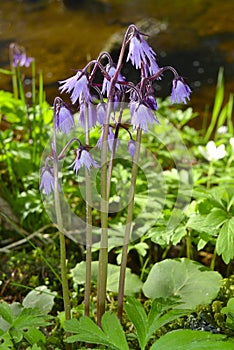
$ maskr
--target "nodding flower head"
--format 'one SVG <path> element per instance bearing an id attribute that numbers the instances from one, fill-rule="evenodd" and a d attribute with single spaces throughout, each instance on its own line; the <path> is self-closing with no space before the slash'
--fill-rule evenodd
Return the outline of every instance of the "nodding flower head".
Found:
<path id="1" fill-rule="evenodd" d="M 131 140 L 128 142 L 128 151 L 132 158 L 133 160 L 134 156 L 136 147 L 136 143 L 133 139 L 129 139 Z"/>
<path id="2" fill-rule="evenodd" d="M 39 187 L 40 191 L 44 190 L 45 194 L 48 195 L 53 191 L 54 191 L 54 177 L 53 168 L 47 165 L 41 169 L 41 178 L 40 185 Z M 59 183 L 58 186 L 59 191 L 61 190 L 60 185 Z"/>
<path id="3" fill-rule="evenodd" d="M 112 82 L 105 77 L 104 76 L 102 87 L 102 93 L 107 95 L 108 96 L 110 92 L 111 83 Z M 115 74 L 116 70 L 116 69 L 114 65 L 109 65 L 109 63 L 106 67 L 106 71 L 108 74 L 111 79 Z M 125 82 L 125 78 L 123 77 L 121 73 L 119 73 L 117 79 L 120 82 Z M 120 91 L 123 90 L 123 86 L 120 85 L 122 84 L 116 83 L 115 85 L 115 89 L 120 90 Z"/>
<path id="4" fill-rule="evenodd" d="M 130 39 L 128 56 L 127 57 L 127 61 L 131 60 L 131 62 L 135 68 L 139 69 L 143 67 L 144 65 L 144 71 L 145 75 L 151 74 L 152 75 L 156 73 L 159 69 L 156 59 L 156 54 L 153 50 L 144 39 L 142 35 L 142 34 L 135 29 Z"/>
<path id="5" fill-rule="evenodd" d="M 97 168 L 99 167 L 98 163 L 94 160 L 89 152 L 83 147 L 76 149 L 76 157 L 75 161 L 69 166 L 72 167 L 73 165 L 73 169 L 76 173 L 77 174 L 79 170 L 84 165 L 89 172 L 91 167 Z"/>
<path id="6" fill-rule="evenodd" d="M 74 103 L 80 98 L 84 99 L 87 103 L 91 100 L 91 97 L 89 89 L 89 82 L 86 74 L 82 71 L 78 71 L 75 75 L 65 80 L 58 82 L 62 85 L 59 88 L 59 89 L 61 93 L 66 92 L 70 93 L 72 91 L 71 98 L 72 103 Z"/>
<path id="7" fill-rule="evenodd" d="M 22 67 L 24 66 L 28 68 L 34 59 L 32 57 L 28 57 L 24 48 L 13 43 L 13 44 L 10 45 L 10 49 L 12 53 L 13 63 L 12 63 L 14 67 Z"/>
<path id="8" fill-rule="evenodd" d="M 111 152 L 113 149 L 115 137 L 115 135 L 112 129 L 113 128 L 109 126 L 108 131 L 108 140 L 107 138 L 109 148 Z M 101 149 L 103 141 L 104 133 L 104 128 L 102 128 L 102 132 L 100 137 L 98 141 L 97 140 L 96 148 L 97 146 L 100 150 Z M 117 148 L 120 143 L 120 141 L 118 140 L 116 140 L 116 150 Z"/>
<path id="9" fill-rule="evenodd" d="M 130 104 L 131 124 L 133 125 L 133 129 L 137 129 L 138 128 L 143 129 L 146 133 L 148 130 L 148 125 L 152 126 L 152 124 L 157 123 L 159 123 L 157 118 L 156 118 L 152 109 L 146 106 L 146 104 L 142 102 L 138 101 L 131 101 Z"/>
<path id="10" fill-rule="evenodd" d="M 58 97 L 57 97 L 54 104 L 55 106 L 55 114 L 56 130 L 64 132 L 66 134 L 70 133 L 71 128 L 73 128 L 75 124 L 74 123 L 74 119 L 72 114 L 66 103 L 65 103 Z"/>
<path id="11" fill-rule="evenodd" d="M 81 101 L 83 102 L 80 102 L 80 117 L 79 121 L 81 126 L 85 131 L 86 129 L 86 117 L 87 119 L 87 125 L 88 129 L 90 129 L 96 125 L 97 119 L 96 109 L 94 107 L 91 101 L 88 103 L 85 102 L 85 101 Z"/>
<path id="12" fill-rule="evenodd" d="M 190 88 L 185 82 L 183 78 L 181 77 L 177 77 L 173 80 L 172 84 L 172 88 L 171 99 L 172 103 L 180 103 L 182 102 L 186 104 L 188 99 L 189 101 L 190 99 L 191 90 Z"/>
<path id="13" fill-rule="evenodd" d="M 105 122 L 107 108 L 107 104 L 104 102 L 100 102 L 97 106 L 97 120 L 102 126 Z"/>

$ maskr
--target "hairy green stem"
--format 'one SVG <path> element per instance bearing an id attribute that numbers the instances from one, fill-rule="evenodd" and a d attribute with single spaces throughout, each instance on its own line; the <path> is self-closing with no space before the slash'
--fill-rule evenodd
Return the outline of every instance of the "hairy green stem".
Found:
<path id="1" fill-rule="evenodd" d="M 133 161 L 132 169 L 131 186 L 129 196 L 128 209 L 126 222 L 124 238 L 122 252 L 122 256 L 120 270 L 119 284 L 118 297 L 118 317 L 120 321 L 122 320 L 123 304 L 124 294 L 125 280 L 126 268 L 127 264 L 128 246 L 131 234 L 132 220 L 134 208 L 134 198 L 136 186 L 136 181 L 138 170 L 138 162 L 140 153 L 140 149 L 142 130 L 138 128 L 136 138 L 136 147 L 134 156 Z"/>

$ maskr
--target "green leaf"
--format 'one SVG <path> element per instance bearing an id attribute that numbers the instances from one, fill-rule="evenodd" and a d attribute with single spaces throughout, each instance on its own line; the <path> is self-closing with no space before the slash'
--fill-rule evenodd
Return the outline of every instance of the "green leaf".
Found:
<path id="1" fill-rule="evenodd" d="M 127 314 L 129 318 L 133 324 L 136 330 L 137 336 L 141 349 L 145 349 L 145 347 L 150 339 L 153 333 L 158 329 L 169 322 L 170 322 L 187 313 L 185 310 L 167 310 L 171 307 L 176 305 L 178 303 L 173 302 L 170 300 L 157 299 L 152 302 L 151 308 L 149 313 L 147 317 L 144 307 L 138 300 L 134 298 L 128 297 L 127 302 L 124 307 Z"/>
<path id="2" fill-rule="evenodd" d="M 128 297 L 127 302 L 124 306 L 125 310 L 126 311 L 129 318 L 134 325 L 134 326 L 136 330 L 137 336 L 141 349 L 144 349 L 147 342 L 146 336 L 147 332 L 147 322 L 148 322 L 146 313 L 142 305 L 137 299 Z"/>
<path id="3" fill-rule="evenodd" d="M 39 330 L 36 328 L 30 328 L 25 332 L 24 333 L 24 338 L 32 345 L 41 342 L 43 344 L 47 343 L 46 342 L 46 338 L 44 334 Z"/>
<path id="4" fill-rule="evenodd" d="M 19 330 L 24 330 L 28 329 L 32 327 L 44 327 L 50 324 L 49 323 L 48 321 L 50 317 L 49 316 L 45 316 L 40 310 L 36 309 L 24 308 L 20 314 L 16 317 L 12 324 L 12 327 Z"/>
<path id="5" fill-rule="evenodd" d="M 10 324 L 13 322 L 13 316 L 12 311 L 10 307 L 7 302 L 2 302 L 0 305 L 0 315 L 2 318 L 4 320 Z M 1 317 L 0 319 L 0 328 L 1 326 Z"/>
<path id="6" fill-rule="evenodd" d="M 9 332 L 8 332 L 3 335 L 0 332 L 0 339 L 1 341 L 0 346 L 0 350 L 6 350 L 10 349 L 12 350 L 14 345 L 13 346 L 12 339 Z"/>
<path id="7" fill-rule="evenodd" d="M 216 243 L 217 254 L 222 256 L 223 261 L 224 261 L 227 265 L 234 256 L 234 217 L 231 218 L 231 219 L 226 222 L 225 222 L 220 231 Z"/>
<path id="8" fill-rule="evenodd" d="M 131 273 L 130 267 L 126 269 L 125 291 L 125 295 L 132 295 L 136 293 L 140 292 L 143 284 L 137 275 Z M 111 291 L 118 294 L 119 281 L 119 277 L 120 267 L 112 264 L 108 264 L 107 288 L 107 290 Z M 74 281 L 79 284 L 85 284 L 86 262 L 81 262 L 76 265 L 74 269 L 71 270 Z M 93 261 L 92 263 L 91 282 L 97 283 L 98 269 L 98 261 Z"/>
<path id="9" fill-rule="evenodd" d="M 234 346 L 234 341 L 225 341 L 226 337 L 225 335 L 213 334 L 209 332 L 188 330 L 177 330 L 168 333 L 155 342 L 149 350 L 169 350 L 167 349 L 174 350 L 232 350 Z"/>
<path id="10" fill-rule="evenodd" d="M 162 327 L 168 323 L 173 321 L 177 319 L 182 316 L 186 315 L 188 312 L 187 310 L 175 309 L 174 310 L 170 310 L 166 312 L 166 313 L 162 315 L 160 313 L 160 317 L 154 317 L 154 318 L 151 324 L 149 324 L 147 334 L 147 341 L 148 341 L 154 332 L 158 329 Z"/>
<path id="11" fill-rule="evenodd" d="M 214 230 L 218 228 L 228 219 L 227 212 L 223 210 L 218 208 L 214 208 L 211 212 L 211 213 L 206 216 L 205 219 L 205 226 L 210 227 L 210 230 Z"/>
<path id="12" fill-rule="evenodd" d="M 12 75 L 13 74 L 11 70 L 8 70 L 0 68 L 0 73 L 8 75 Z"/>
<path id="13" fill-rule="evenodd" d="M 167 259 L 155 264 L 152 268 L 143 286 L 143 291 L 146 296 L 153 299 L 162 297 L 163 298 L 174 296 L 180 297 L 181 304 L 175 308 L 186 309 L 193 309 L 199 304 L 203 305 L 209 303 L 212 299 L 216 297 L 221 285 L 222 276 L 217 272 L 207 270 L 204 266 L 197 263 L 189 259 L 184 258 L 180 259 Z"/>
<path id="14" fill-rule="evenodd" d="M 118 348 L 122 350 L 129 350 L 128 344 L 126 340 L 125 334 L 117 317 L 114 313 L 108 312 L 107 312 L 103 315 L 102 320 L 102 327 L 104 332 L 107 336 L 108 337 L 110 342 Z"/>
<path id="15" fill-rule="evenodd" d="M 36 308 L 40 309 L 42 313 L 47 314 L 52 310 L 54 303 L 54 299 L 57 293 L 56 292 L 52 292 L 45 286 L 40 286 L 35 289 L 29 292 L 24 299 L 22 305 L 26 308 Z"/>
<path id="16" fill-rule="evenodd" d="M 100 329 L 91 319 L 86 316 L 82 316 L 79 321 L 75 319 L 70 320 L 64 322 L 65 330 L 71 333 L 76 333 L 76 334 L 67 338 L 66 342 L 72 343 L 78 341 L 86 342 L 88 343 L 105 345 L 110 349 L 129 350 L 124 333 L 118 320 L 116 315 L 109 312 L 106 312 L 103 316 L 102 320 L 102 324 L 103 330 Z"/>
<path id="17" fill-rule="evenodd" d="M 234 298 L 232 298 L 228 300 L 227 306 L 222 308 L 221 313 L 226 315 L 227 316 L 226 323 L 229 328 L 234 329 Z"/>

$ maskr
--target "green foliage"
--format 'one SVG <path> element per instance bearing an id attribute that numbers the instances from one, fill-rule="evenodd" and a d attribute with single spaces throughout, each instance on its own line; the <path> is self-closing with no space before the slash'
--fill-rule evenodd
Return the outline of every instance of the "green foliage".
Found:
<path id="1" fill-rule="evenodd" d="M 158 100 L 157 115 L 161 124 L 143 136 L 143 146 L 148 150 L 143 155 L 137 181 L 132 236 L 134 240 L 128 247 L 129 256 L 134 255 L 131 267 L 138 269 L 140 277 L 127 268 L 126 275 L 125 295 L 130 296 L 141 293 L 142 287 L 146 296 L 153 299 L 148 314 L 146 304 L 142 305 L 139 300 L 127 296 L 124 308 L 130 321 L 122 327 L 114 314 L 108 311 L 102 316 L 102 330 L 88 317 L 65 322 L 65 330 L 73 334 L 67 342 L 85 342 L 102 345 L 110 349 L 132 349 L 132 339 L 137 339 L 142 350 L 154 342 L 154 333 L 187 313 L 187 307 L 191 312 L 196 305 L 210 303 L 209 308 L 215 308 L 215 301 L 211 304 L 212 299 L 216 298 L 221 282 L 221 276 L 188 259 L 160 261 L 166 257 L 183 256 L 198 258 L 201 250 L 204 255 L 212 254 L 214 259 L 216 253 L 222 257 L 224 263 L 221 267 L 223 275 L 225 265 L 229 264 L 226 274 L 230 273 L 234 256 L 234 192 L 233 187 L 234 153 L 229 139 L 233 136 L 233 94 L 224 104 L 224 92 L 223 69 L 219 70 L 216 94 L 210 123 L 201 130 L 193 128 L 190 122 L 199 115 L 190 107 L 184 110 L 170 107 L 168 100 Z M 0 91 L 0 119 L 4 124 L 0 134 L 0 174 L 1 182 L 0 195 L 8 201 L 20 219 L 19 225 L 13 227 L 17 232 L 9 236 L 4 229 L 1 238 L 2 242 L 15 242 L 21 224 L 30 233 L 48 222 L 38 188 L 41 154 L 49 137 L 48 129 L 52 119 L 52 109 L 44 99 L 43 78 L 39 76 L 39 92 L 32 86 L 32 99 L 27 99 L 20 84 L 20 98 L 15 98 L 11 92 Z M 51 326 L 48 314 L 54 305 L 58 312 L 61 308 L 62 300 L 54 299 L 56 294 L 43 285 L 27 294 L 22 303 L 0 303 L 0 349 L 24 348 L 28 350 L 43 350 L 50 346 L 57 350 L 64 335 L 60 328 L 64 321 L 64 313 L 60 313 L 55 326 Z M 4 298 L 4 287 L 15 300 L 23 285 L 37 286 L 42 278 L 55 290 L 60 291 L 60 279 L 57 272 L 58 258 L 50 255 L 50 245 L 45 246 L 52 236 L 50 231 L 43 237 L 36 235 L 37 249 L 29 251 L 30 246 L 26 238 L 24 249 L 17 251 L 12 250 L 3 256 L 5 269 L 2 279 L 3 286 L 2 291 Z M 113 173 L 110 204 L 117 207 L 121 201 L 123 209 L 111 216 L 108 247 L 109 255 L 120 264 L 121 250 L 116 248 L 122 246 L 127 200 L 126 194 L 130 187 L 130 160 L 116 160 Z M 181 330 L 170 332 L 165 328 L 166 333 L 152 345 L 151 349 L 213 349 L 233 349 L 234 343 L 224 335 L 188 330 Z M 85 204 L 72 172 L 66 168 L 64 172 L 64 191 L 73 210 L 81 216 L 85 216 Z M 221 321 L 226 325 L 220 330 L 228 335 L 234 328 L 233 279 L 229 279 L 228 288 L 222 288 L 219 297 L 223 304 Z M 71 271 L 74 284 L 80 285 L 78 298 L 73 298 L 73 312 L 81 313 L 85 280 L 85 262 L 80 262 Z M 211 137 L 215 140 L 216 145 L 225 144 L 226 158 L 211 162 L 203 158 L 198 146 L 205 146 Z M 108 264 L 107 289 L 116 294 L 118 290 L 119 266 Z M 81 256 L 77 254 L 77 246 L 69 241 L 69 257 L 68 266 L 74 265 Z M 97 262 L 93 261 L 91 281 L 94 291 L 97 284 Z M 49 254 L 48 267 L 56 278 L 51 278 L 40 262 Z M 98 227 L 99 221 L 97 210 L 93 210 L 93 221 Z M 92 141 L 98 141 L 98 132 L 93 130 L 90 136 Z M 98 244 L 93 244 L 94 260 L 99 249 Z M 158 161 L 154 164 L 147 158 L 148 152 Z M 57 241 L 53 235 L 53 249 L 57 250 Z M 80 173 L 79 187 L 86 179 Z M 9 71 L 0 69 L 0 74 L 13 74 Z M 219 128 L 224 126 L 226 130 L 224 134 L 219 133 Z M 177 296 L 177 303 L 166 299 Z M 49 339 L 44 336 L 42 328 L 49 334 Z M 129 334 L 129 330 L 134 326 L 135 334 Z M 151 174 L 145 175 L 145 169 L 150 169 Z M 96 310 L 95 297 L 92 307 Z M 214 317 L 220 317 L 219 310 Z M 154 200 L 149 200 L 149 192 Z M 146 278 L 144 285 L 140 282 Z M 9 276 L 14 276 L 13 282 Z M 151 268 L 155 261 L 159 261 Z"/>
<path id="2" fill-rule="evenodd" d="M 51 317 L 46 314 L 48 313 L 38 308 L 31 308 L 27 307 L 27 300 L 26 305 L 22 305 L 18 303 L 7 304 L 5 301 L 0 304 L 0 335 L 2 339 L 2 343 L 5 347 L 5 349 L 12 348 L 17 344 L 25 340 L 31 345 L 35 344 L 40 343 L 45 345 L 46 341 L 45 335 L 37 328 L 41 327 L 45 327 L 49 325 Z M 43 304 L 43 301 L 39 295 L 38 297 L 39 299 L 37 305 L 39 306 Z"/>
<path id="3" fill-rule="evenodd" d="M 79 321 L 75 319 L 65 321 L 65 331 L 76 334 L 67 338 L 67 342 L 71 343 L 79 341 L 94 344 L 100 344 L 108 347 L 108 349 L 119 350 L 127 350 L 129 349 L 124 332 L 116 315 L 110 312 L 106 312 L 102 318 L 102 330 L 89 318 L 85 316 L 82 316 Z"/>
<path id="4" fill-rule="evenodd" d="M 138 341 L 141 349 L 144 350 L 151 337 L 156 330 L 168 323 L 173 321 L 179 317 L 185 315 L 187 311 L 178 309 L 173 309 L 176 304 L 175 300 L 174 302 L 169 299 L 168 300 L 158 299 L 153 300 L 151 306 L 149 313 L 147 315 L 143 306 L 137 299 L 132 298 L 128 297 L 125 305 L 125 309 L 129 318 L 133 324 L 135 328 L 137 336 Z"/>
<path id="5" fill-rule="evenodd" d="M 221 313 L 225 314 L 227 317 L 226 322 L 227 326 L 233 330 L 234 330 L 234 298 L 230 298 L 232 299 L 229 299 L 227 304 L 226 307 L 222 308 Z"/>
<path id="6" fill-rule="evenodd" d="M 189 228 L 199 233 L 201 240 L 200 245 L 204 242 L 202 246 L 211 240 L 215 238 L 217 252 L 223 259 L 227 265 L 234 256 L 234 222 L 233 218 L 234 210 L 234 194 L 233 187 L 221 186 L 204 193 L 206 198 L 199 201 L 197 207 L 197 212 L 190 217 L 186 225 Z"/>
<path id="7" fill-rule="evenodd" d="M 169 259 L 156 263 L 152 268 L 143 286 L 143 291 L 146 296 L 153 299 L 156 298 L 178 296 L 182 304 L 181 304 L 176 308 L 192 309 L 201 304 L 203 305 L 209 302 L 216 297 L 220 288 L 222 277 L 218 272 L 210 271 L 203 266 L 194 261 L 184 258 L 175 260 Z"/>
<path id="8" fill-rule="evenodd" d="M 208 332 L 188 330 L 177 330 L 168 333 L 160 338 L 159 340 L 154 343 L 150 350 L 169 350 L 167 349 L 176 350 L 220 350 L 233 350 L 234 342 L 230 340 L 226 340 L 226 336 L 218 334 L 212 334 Z"/>
<path id="9" fill-rule="evenodd" d="M 133 274 L 129 268 L 127 268 L 126 273 L 125 295 L 132 295 L 141 291 L 142 283 L 137 275 Z M 112 264 L 108 264 L 108 273 L 107 286 L 107 290 L 111 291 L 115 293 L 118 293 L 120 267 Z M 82 261 L 76 265 L 74 269 L 71 270 L 73 279 L 75 283 L 80 284 L 85 284 L 85 279 L 86 263 Z M 97 260 L 92 262 L 91 279 L 91 283 L 97 284 L 98 270 L 98 264 Z"/>

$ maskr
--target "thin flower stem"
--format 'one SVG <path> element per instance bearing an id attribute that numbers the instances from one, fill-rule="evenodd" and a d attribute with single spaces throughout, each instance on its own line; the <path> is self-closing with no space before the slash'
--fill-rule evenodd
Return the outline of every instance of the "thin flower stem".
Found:
<path id="1" fill-rule="evenodd" d="M 186 240 L 186 255 L 188 259 L 192 259 L 192 248 L 191 239 L 190 230 L 187 231 Z"/>
<path id="2" fill-rule="evenodd" d="M 211 181 L 214 169 L 213 164 L 213 163 L 214 162 L 210 161 L 208 170 L 207 179 L 207 189 L 210 189 L 211 185 Z"/>
<path id="3" fill-rule="evenodd" d="M 97 296 L 97 323 L 101 328 L 101 318 L 105 311 L 106 288 L 107 280 L 108 254 L 108 211 L 109 207 L 108 203 L 107 184 L 107 157 L 108 147 L 107 149 L 108 141 L 108 134 L 109 122 L 111 110 L 111 102 L 109 102 L 107 106 L 107 111 L 106 118 L 104 126 L 103 139 L 101 153 L 101 238 L 100 242 L 99 263 L 98 273 Z"/>
<path id="4" fill-rule="evenodd" d="M 216 246 L 215 246 L 213 254 L 210 265 L 210 268 L 213 272 L 215 268 L 215 266 L 217 253 Z"/>
<path id="5" fill-rule="evenodd" d="M 118 139 L 119 130 L 122 117 L 123 112 L 123 108 L 121 107 L 117 123 L 115 132 L 113 144 L 110 161 L 109 160 L 109 165 L 107 179 L 107 191 L 108 199 L 110 195 L 111 179 L 113 168 L 114 163 L 114 159 L 116 151 Z"/>
<path id="6" fill-rule="evenodd" d="M 66 256 L 66 247 L 62 216 L 60 199 L 59 196 L 58 170 L 58 160 L 56 146 L 56 126 L 55 113 L 54 114 L 53 136 L 52 151 L 53 156 L 54 178 L 54 195 L 55 207 L 57 222 L 57 226 L 59 231 L 60 245 L 60 254 L 61 276 L 63 296 L 65 316 L 66 321 L 71 319 L 71 310 L 69 292 L 67 273 Z M 70 344 L 66 344 L 66 349 L 68 350 L 72 348 Z M 55 111 L 55 107 L 54 110 Z"/>
<path id="7" fill-rule="evenodd" d="M 100 242 L 99 263 L 98 273 L 97 296 L 97 323 L 101 328 L 101 318 L 105 311 L 106 288 L 107 280 L 108 258 L 108 221 L 109 199 L 109 195 L 107 187 L 107 180 L 108 176 L 107 174 L 108 168 L 107 164 L 108 146 L 108 135 L 110 118 L 113 99 L 115 88 L 115 84 L 118 78 L 119 73 L 121 68 L 125 50 L 127 42 L 127 37 L 129 33 L 129 28 L 125 35 L 121 49 L 117 65 L 115 75 L 111 78 L 110 87 L 110 92 L 109 92 L 107 108 L 103 133 L 103 137 L 101 153 L 101 227 L 101 238 Z"/>
<path id="8" fill-rule="evenodd" d="M 91 194 L 91 189 L 90 174 L 88 170 L 88 169 L 85 170 L 86 186 L 86 278 L 84 298 L 84 312 L 85 316 L 89 316 L 90 310 L 90 304 L 91 284 L 91 276 L 92 254 L 92 217 Z M 88 112 L 87 103 L 85 106 L 85 139 L 86 145 L 90 145 L 90 140 L 88 126 Z"/>
<path id="9" fill-rule="evenodd" d="M 138 127 L 136 138 L 136 147 L 134 156 L 133 161 L 132 169 L 131 186 L 130 190 L 129 199 L 128 209 L 126 222 L 124 238 L 122 252 L 122 256 L 120 270 L 119 284 L 118 297 L 118 317 L 120 321 L 122 320 L 123 304 L 124 294 L 125 280 L 126 268 L 127 264 L 128 246 L 130 238 L 132 225 L 132 221 L 134 206 L 134 198 L 136 186 L 136 181 L 138 170 L 138 164 L 140 152 L 140 149 L 142 130 Z"/>
<path id="10" fill-rule="evenodd" d="M 14 66 L 14 61 L 13 52 L 15 44 L 13 42 L 11 45 L 10 43 L 9 52 L 10 64 L 12 75 L 12 80 L 13 94 L 14 98 L 18 99 L 19 95 L 17 79 L 16 68 Z"/>

